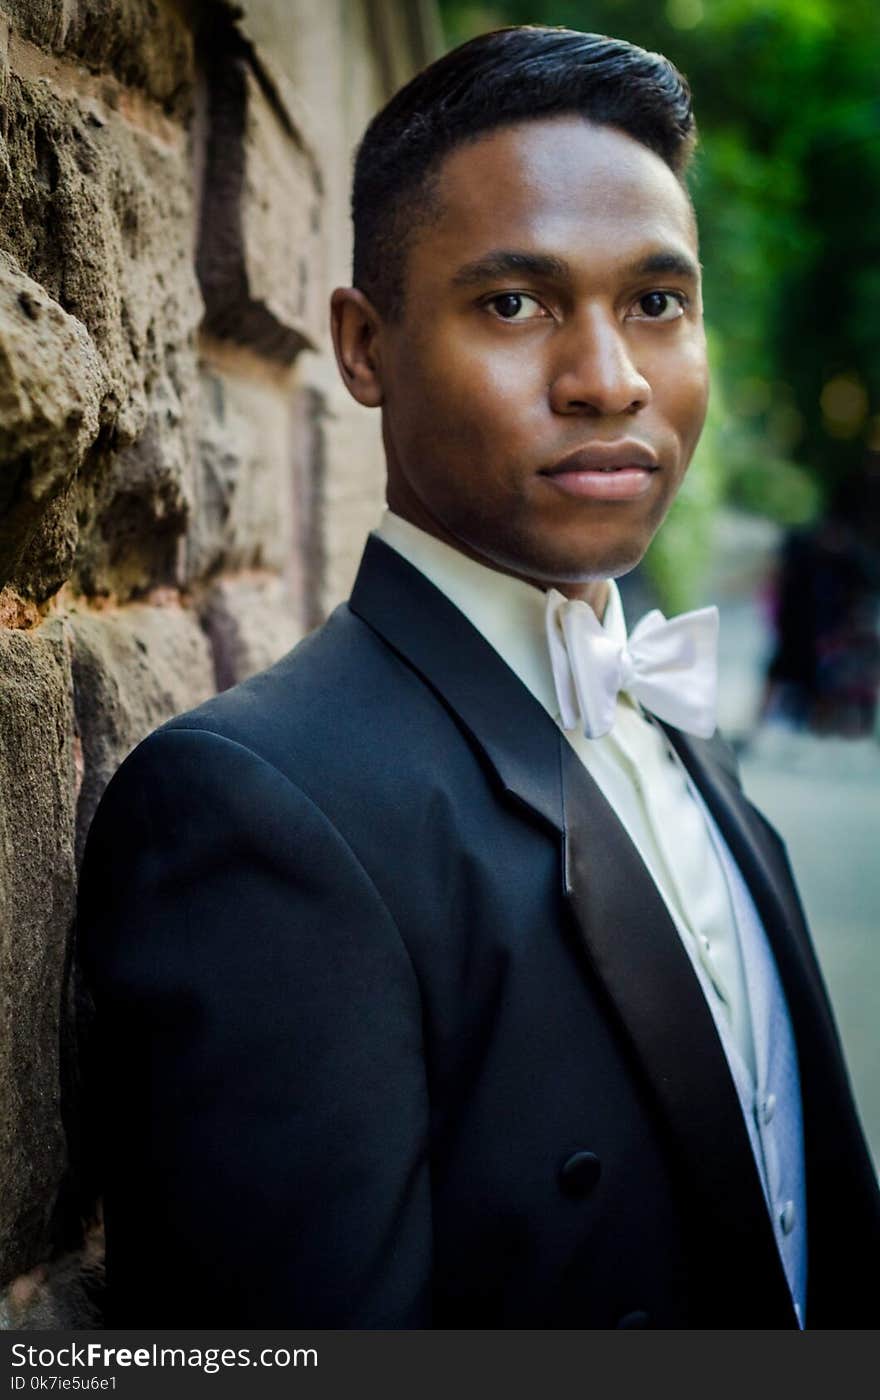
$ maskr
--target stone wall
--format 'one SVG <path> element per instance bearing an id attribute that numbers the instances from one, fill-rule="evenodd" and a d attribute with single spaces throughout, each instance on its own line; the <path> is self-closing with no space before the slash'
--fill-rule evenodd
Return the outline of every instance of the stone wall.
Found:
<path id="1" fill-rule="evenodd" d="M 74 979 L 67 976 L 77 863 L 89 821 L 108 777 L 133 745 L 159 722 L 274 660 L 347 593 L 365 535 L 381 509 L 382 465 L 376 417 L 356 407 L 338 382 L 327 336 L 327 292 L 349 278 L 348 190 L 352 149 L 370 113 L 439 47 L 436 17 L 430 0 L 259 0 L 234 6 L 207 0 L 0 0 L 0 1290 L 0 1325 L 37 1327 L 98 1320 L 99 1232 L 77 1239 L 81 1184 L 68 1171 L 68 1142 L 76 1142 L 75 1056 L 68 1056 Z M 62 1080 L 68 1136 L 62 1129 Z"/>

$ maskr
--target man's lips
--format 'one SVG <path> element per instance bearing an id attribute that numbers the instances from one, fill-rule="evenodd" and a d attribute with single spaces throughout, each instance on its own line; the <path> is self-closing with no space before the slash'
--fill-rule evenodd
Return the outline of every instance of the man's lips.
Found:
<path id="1" fill-rule="evenodd" d="M 554 487 L 569 495 L 608 500 L 626 500 L 640 497 L 651 489 L 654 473 L 660 468 L 656 453 L 645 444 L 632 440 L 623 440 L 613 443 L 593 443 L 570 454 L 551 466 L 540 470 L 539 475 L 546 477 Z"/>
<path id="2" fill-rule="evenodd" d="M 633 467 L 655 470 L 659 464 L 655 451 L 646 444 L 635 440 L 624 439 L 614 442 L 594 442 L 571 453 L 553 465 L 541 469 L 541 474 L 552 476 L 574 472 L 593 471 L 612 471 Z"/>

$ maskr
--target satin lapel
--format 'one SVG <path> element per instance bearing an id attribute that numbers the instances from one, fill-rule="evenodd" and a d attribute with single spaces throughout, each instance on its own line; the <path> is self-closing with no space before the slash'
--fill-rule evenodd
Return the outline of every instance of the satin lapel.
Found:
<path id="1" fill-rule="evenodd" d="M 620 822 L 567 743 L 562 746 L 567 891 L 588 959 L 609 996 L 623 1035 L 629 1040 L 689 1186 L 688 1215 L 699 1222 L 694 1248 L 707 1254 L 706 1267 L 714 1281 L 709 1313 L 727 1326 L 745 1325 L 756 1316 L 777 1317 L 780 1328 L 796 1325 L 738 1097 L 712 1017 L 686 951 L 652 879 Z"/>
<path id="2" fill-rule="evenodd" d="M 554 828 L 563 841 L 565 891 L 592 975 L 598 978 L 613 1015 L 688 1183 L 687 1218 L 698 1221 L 694 1247 L 714 1282 L 709 1314 L 729 1326 L 746 1325 L 755 1315 L 777 1318 L 779 1327 L 796 1325 L 738 1100 L 714 1023 L 680 938 L 649 873 L 619 819 L 546 712 L 457 608 L 393 549 L 371 537 L 348 605 L 429 684 L 486 757 L 505 792 Z"/>
<path id="3" fill-rule="evenodd" d="M 370 537 L 348 606 L 416 670 L 463 725 L 490 762 L 503 788 L 518 802 L 526 806 L 561 833 L 563 824 L 559 757 L 559 733 L 551 718 L 467 618 L 413 566 L 380 540 Z"/>
<path id="4" fill-rule="evenodd" d="M 709 742 L 696 739 L 670 726 L 661 725 L 702 794 L 748 884 L 775 955 L 787 996 L 806 1006 L 812 1020 L 818 1020 L 825 1035 L 837 1038 L 821 975 L 780 837 L 746 798 L 740 786 L 732 753 L 718 736 Z"/>

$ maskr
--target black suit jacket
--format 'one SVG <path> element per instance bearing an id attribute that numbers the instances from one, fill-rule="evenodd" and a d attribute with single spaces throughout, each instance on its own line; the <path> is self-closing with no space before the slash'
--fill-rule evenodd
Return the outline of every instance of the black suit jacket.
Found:
<path id="1" fill-rule="evenodd" d="M 796 1325 L 736 1094 L 709 1011 L 665 906 L 622 826 L 548 715 L 460 612 L 392 549 L 371 539 L 350 601 L 276 666 L 167 724 L 134 750 L 109 786 L 89 835 L 81 886 L 79 949 L 97 1002 L 110 1324 L 386 1328 L 792 1327 Z M 781 839 L 742 795 L 728 748 L 668 731 L 738 860 L 762 914 L 788 998 L 800 1056 L 806 1136 L 810 1327 L 867 1327 L 878 1323 L 878 1189 L 854 1109 L 836 1033 Z"/>

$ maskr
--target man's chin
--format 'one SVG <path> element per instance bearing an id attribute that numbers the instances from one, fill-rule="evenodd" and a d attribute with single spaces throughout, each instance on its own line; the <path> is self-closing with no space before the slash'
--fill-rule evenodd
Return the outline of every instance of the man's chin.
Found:
<path id="1" fill-rule="evenodd" d="M 617 579 L 632 571 L 643 559 L 647 546 L 641 547 L 617 548 L 598 553 L 594 551 L 579 551 L 551 557 L 535 554 L 527 561 L 523 559 L 516 567 L 510 566 L 508 571 L 516 572 L 545 588 L 583 585 L 609 579 Z"/>
<path id="2" fill-rule="evenodd" d="M 574 587 L 623 576 L 640 564 L 652 536 L 602 541 L 593 538 L 568 540 L 536 538 L 525 532 L 509 533 L 507 537 L 489 539 L 487 530 L 481 531 L 478 539 L 476 531 L 447 532 L 462 551 L 498 571 L 515 576 L 544 589 Z"/>

